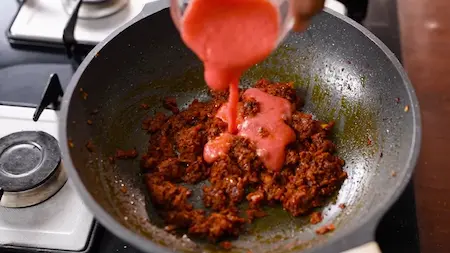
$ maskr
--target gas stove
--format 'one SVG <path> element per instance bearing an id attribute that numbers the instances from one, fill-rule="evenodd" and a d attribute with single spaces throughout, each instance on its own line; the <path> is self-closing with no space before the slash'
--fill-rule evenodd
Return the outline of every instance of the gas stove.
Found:
<path id="1" fill-rule="evenodd" d="M 9 37 L 13 40 L 32 43 L 53 44 L 55 45 L 63 43 L 63 33 L 71 16 L 75 10 L 78 0 L 32 0 L 23 2 L 9 30 Z M 78 17 L 74 32 L 74 39 L 82 44 L 94 45 L 103 40 L 104 38 L 118 27 L 126 23 L 138 14 L 146 3 L 154 0 L 89 0 L 82 3 L 77 16 Z"/>
<path id="2" fill-rule="evenodd" d="M 44 110 L 38 122 L 32 120 L 35 109 L 24 107 L 0 105 L 0 136 L 4 137 L 0 139 L 0 179 L 4 192 L 0 202 L 0 245 L 19 246 L 23 247 L 57 249 L 69 251 L 81 251 L 86 247 L 93 224 L 93 217 L 76 193 L 70 180 L 68 182 L 61 160 L 61 156 L 57 140 L 57 113 L 53 110 Z"/>
<path id="3" fill-rule="evenodd" d="M 119 252 L 140 253 L 136 249 L 116 237 L 97 223 L 74 190 L 71 180 L 66 177 L 58 146 L 57 119 L 57 103 L 47 106 L 50 101 L 39 107 L 46 91 L 63 92 L 83 55 L 117 28 L 136 16 L 147 2 L 159 0 L 73 0 L 3 0 L 0 12 L 0 30 L 6 31 L 6 37 L 0 36 L 0 164 L 7 164 L 0 166 L 0 187 L 3 180 L 18 179 L 11 185 L 3 188 L 3 196 L 0 202 L 0 252 L 49 252 L 56 253 L 65 252 L 104 253 Z M 383 252 L 419 252 L 413 191 L 411 183 L 400 199 L 384 218 L 377 232 L 377 239 Z M 360 21 L 367 16 L 367 1 L 357 0 L 327 0 L 327 7 Z M 374 31 L 385 31 L 377 34 L 399 57 L 398 31 L 380 26 L 380 22 L 371 22 L 366 19 L 365 24 Z M 392 13 L 396 13 L 396 7 L 386 7 L 386 1 L 376 0 Z M 20 165 L 23 170 L 18 173 L 13 172 L 11 168 Z M 396 15 L 387 19 L 396 19 Z M 386 9 L 381 11 L 386 16 Z M 30 155 L 25 160 L 24 154 Z"/>

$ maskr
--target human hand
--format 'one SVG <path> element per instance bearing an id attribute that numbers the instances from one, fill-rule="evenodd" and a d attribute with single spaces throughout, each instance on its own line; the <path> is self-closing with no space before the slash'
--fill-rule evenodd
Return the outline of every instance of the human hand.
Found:
<path id="1" fill-rule="evenodd" d="M 310 19 L 315 15 L 321 11 L 324 7 L 325 0 L 290 0 L 293 12 L 293 14 L 295 18 L 295 23 L 293 29 L 295 31 L 301 31 L 306 30 L 309 24 Z"/>

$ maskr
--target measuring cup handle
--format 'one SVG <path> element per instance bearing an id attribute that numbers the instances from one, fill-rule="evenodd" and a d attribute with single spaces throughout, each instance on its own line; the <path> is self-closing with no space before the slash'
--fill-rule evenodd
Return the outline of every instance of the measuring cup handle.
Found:
<path id="1" fill-rule="evenodd" d="M 381 253 L 381 251 L 377 243 L 373 241 L 354 248 L 343 252 L 341 253 Z"/>

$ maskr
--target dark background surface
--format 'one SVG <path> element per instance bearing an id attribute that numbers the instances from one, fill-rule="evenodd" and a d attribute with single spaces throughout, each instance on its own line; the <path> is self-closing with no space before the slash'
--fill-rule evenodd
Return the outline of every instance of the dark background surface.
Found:
<path id="1" fill-rule="evenodd" d="M 58 73 L 64 89 L 67 85 L 74 70 L 65 55 L 60 52 L 38 52 L 34 50 L 15 49 L 10 46 L 5 35 L 0 33 L 0 103 L 7 104 L 25 104 L 33 107 L 38 103 L 51 73 Z M 385 216 L 377 230 L 376 238 L 381 248 L 384 253 L 397 252 L 405 252 L 412 253 L 419 252 L 419 238 L 416 220 L 415 201 L 413 184 L 411 182 L 401 197 Z M 396 1 L 372 0 L 369 3 L 369 13 L 364 25 L 374 33 L 400 58 L 401 54 L 398 29 Z M 100 228 L 96 233 L 90 252 L 108 253 L 119 252 L 133 253 L 138 251 L 126 243 L 115 237 L 110 232 Z M 18 8 L 18 3 L 13 0 L 2 0 L 2 7 L 0 11 L 0 31 L 6 32 Z"/>
<path id="2" fill-rule="evenodd" d="M 450 18 L 448 10 L 450 9 L 450 0 L 408 0 L 402 1 L 398 0 L 398 7 L 403 55 L 405 68 L 416 90 L 422 113 L 422 147 L 414 178 L 419 228 L 422 252 L 438 253 L 450 251 L 450 168 L 448 159 L 450 151 L 450 136 L 447 132 L 450 128 L 450 49 L 449 45 L 450 37 Z"/>

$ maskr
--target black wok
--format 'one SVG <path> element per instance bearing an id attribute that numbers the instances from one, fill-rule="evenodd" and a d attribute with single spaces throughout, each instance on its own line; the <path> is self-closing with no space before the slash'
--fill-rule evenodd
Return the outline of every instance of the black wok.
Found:
<path id="1" fill-rule="evenodd" d="M 419 152 L 421 131 L 418 103 L 413 89 L 399 62 L 382 42 L 360 25 L 339 14 L 327 10 L 315 17 L 308 31 L 300 34 L 290 34 L 283 44 L 267 60 L 251 69 L 242 79 L 241 86 L 248 85 L 263 77 L 277 81 L 293 81 L 306 102 L 304 109 L 322 120 L 336 120 L 334 137 L 340 154 L 346 161 L 345 169 L 349 176 L 335 198 L 323 209 L 324 221 L 317 225 L 310 225 L 305 218 L 293 218 L 281 209 L 269 209 L 269 216 L 258 220 L 249 231 L 234 242 L 233 252 L 339 252 L 374 241 L 374 232 L 381 217 L 396 200 L 410 179 Z M 60 126 L 64 164 L 80 195 L 95 216 L 108 230 L 146 252 L 220 252 L 219 248 L 205 242 L 191 240 L 185 236 L 175 236 L 163 231 L 161 221 L 152 209 L 151 203 L 146 202 L 146 190 L 143 183 L 138 161 L 118 161 L 114 166 L 107 161 L 117 148 L 127 149 L 136 147 L 142 153 L 147 147 L 149 137 L 141 129 L 141 122 L 149 112 L 138 108 L 141 103 L 149 104 L 153 111 L 163 111 L 161 97 L 176 96 L 179 105 L 185 105 L 195 98 L 208 99 L 200 62 L 181 41 L 164 3 L 150 3 L 136 19 L 116 31 L 92 50 L 75 73 L 63 99 Z M 320 236 L 315 234 L 315 228 L 332 222 L 336 227 L 335 232 Z M 95 152 L 89 152 L 85 145 L 90 139 L 95 146 Z M 346 204 L 346 209 L 337 208 L 341 202 Z M 153 15 L 150 8 L 162 10 Z M 85 123 L 92 119 L 92 126 Z"/>

